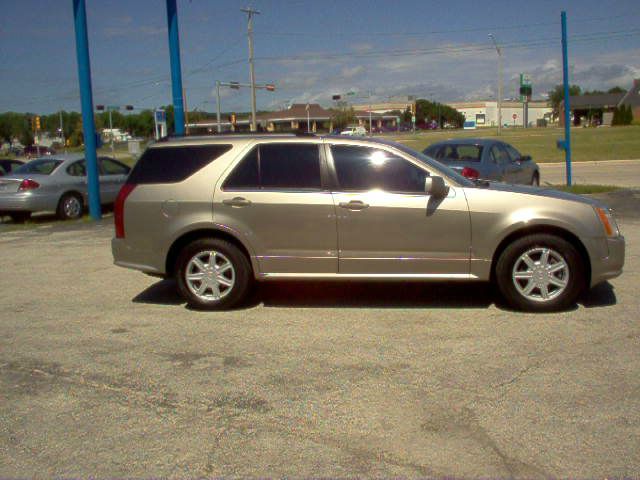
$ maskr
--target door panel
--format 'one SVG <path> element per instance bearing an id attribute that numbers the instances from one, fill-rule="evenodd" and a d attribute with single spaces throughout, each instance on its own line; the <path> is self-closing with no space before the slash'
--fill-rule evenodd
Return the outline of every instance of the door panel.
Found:
<path id="1" fill-rule="evenodd" d="M 468 274 L 470 254 L 470 223 L 467 202 L 462 189 L 451 187 L 448 197 L 437 199 L 425 194 L 425 179 L 430 173 L 422 166 L 385 149 L 379 148 L 331 145 L 329 160 L 335 172 L 337 187 L 333 193 L 338 228 L 339 270 L 340 274 Z"/>
<path id="2" fill-rule="evenodd" d="M 322 189 L 322 173 L 319 144 L 299 143 L 265 143 L 257 146 L 238 162 L 224 180 L 221 188 L 214 196 L 214 222 L 230 227 L 253 247 L 262 274 L 273 273 L 337 273 L 337 240 L 335 212 L 331 192 Z"/>
<path id="3" fill-rule="evenodd" d="M 469 274 L 470 248 L 470 229 L 467 203 L 462 190 L 452 187 L 448 198 L 437 200 L 425 195 L 410 195 L 375 191 L 359 193 L 333 193 L 338 221 L 339 273 L 404 274 Z M 369 206 L 365 208 L 353 209 L 339 205 L 347 205 L 355 200 Z"/>
<path id="4" fill-rule="evenodd" d="M 225 225 L 238 232 L 251 244 L 257 257 L 261 273 L 334 273 L 338 272 L 337 255 L 336 222 L 333 202 L 330 192 L 288 192 L 235 191 L 231 192 L 218 192 L 214 202 L 214 222 Z"/>

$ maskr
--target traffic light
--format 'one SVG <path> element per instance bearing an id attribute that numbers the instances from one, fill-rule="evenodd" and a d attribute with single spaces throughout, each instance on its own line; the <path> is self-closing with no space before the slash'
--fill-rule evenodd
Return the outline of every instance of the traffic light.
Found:
<path id="1" fill-rule="evenodd" d="M 135 108 L 131 105 L 126 105 L 125 108 L 126 110 L 130 111 L 134 109 Z"/>
<path id="2" fill-rule="evenodd" d="M 36 116 L 35 119 L 35 130 L 40 130 L 41 126 L 40 120 L 40 116 Z"/>
<path id="3" fill-rule="evenodd" d="M 267 91 L 275 91 L 275 85 L 273 84 L 266 84 L 265 88 L 266 88 Z"/>
<path id="4" fill-rule="evenodd" d="M 98 104 L 100 105 L 96 105 L 96 110 L 100 111 L 104 111 L 105 108 L 104 105 Z"/>
<path id="5" fill-rule="evenodd" d="M 333 95 L 332 98 L 332 100 L 337 101 L 341 99 L 341 95 Z"/>
<path id="6" fill-rule="evenodd" d="M 240 82 L 229 82 L 229 87 L 233 89 L 238 89 L 240 88 L 239 83 Z"/>

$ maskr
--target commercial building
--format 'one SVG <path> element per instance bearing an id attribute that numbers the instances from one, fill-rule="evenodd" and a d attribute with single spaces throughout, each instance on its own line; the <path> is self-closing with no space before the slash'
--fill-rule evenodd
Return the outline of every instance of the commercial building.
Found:
<path id="1" fill-rule="evenodd" d="M 457 110 L 465 116 L 465 121 L 474 121 L 477 127 L 490 127 L 498 125 L 498 108 L 497 101 L 477 101 L 475 102 L 457 102 L 447 103 L 447 105 Z M 523 127 L 524 116 L 523 103 L 511 101 L 502 101 L 502 125 Z M 548 122 L 551 121 L 552 109 L 546 101 L 532 101 L 528 103 L 528 122 L 529 126 L 534 126 L 538 124 L 538 120 L 544 119 Z"/>
<path id="2" fill-rule="evenodd" d="M 611 125 L 613 119 L 614 111 L 622 106 L 630 107 L 635 121 L 640 119 L 640 79 L 635 79 L 632 86 L 626 93 L 611 93 L 593 94 L 574 96 L 570 96 L 570 105 L 573 122 L 574 125 Z M 564 126 L 564 101 L 560 105 L 560 124 Z"/>

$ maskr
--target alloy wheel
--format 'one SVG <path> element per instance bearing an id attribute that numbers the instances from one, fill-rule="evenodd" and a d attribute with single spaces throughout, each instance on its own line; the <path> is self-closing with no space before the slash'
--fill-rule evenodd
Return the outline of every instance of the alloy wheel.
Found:
<path id="1" fill-rule="evenodd" d="M 567 261 L 556 251 L 547 247 L 536 247 L 526 251 L 515 261 L 512 271 L 512 280 L 517 291 L 526 299 L 537 302 L 548 302 L 559 296 L 568 287 L 570 271 Z"/>

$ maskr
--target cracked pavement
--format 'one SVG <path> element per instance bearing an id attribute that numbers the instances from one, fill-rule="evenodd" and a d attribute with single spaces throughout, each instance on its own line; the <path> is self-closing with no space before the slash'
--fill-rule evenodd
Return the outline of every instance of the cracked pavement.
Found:
<path id="1" fill-rule="evenodd" d="M 628 213 L 620 224 L 628 244 L 625 275 L 593 290 L 571 311 L 555 314 L 521 314 L 503 308 L 486 285 L 432 284 L 272 284 L 261 287 L 248 307 L 234 311 L 217 313 L 188 310 L 173 291 L 174 284 L 113 266 L 109 246 L 112 230 L 110 219 L 98 224 L 68 223 L 0 233 L 0 477 L 270 476 L 499 477 L 529 478 L 554 477 L 636 477 L 640 469 L 640 341 L 638 288 L 640 219 Z"/>

